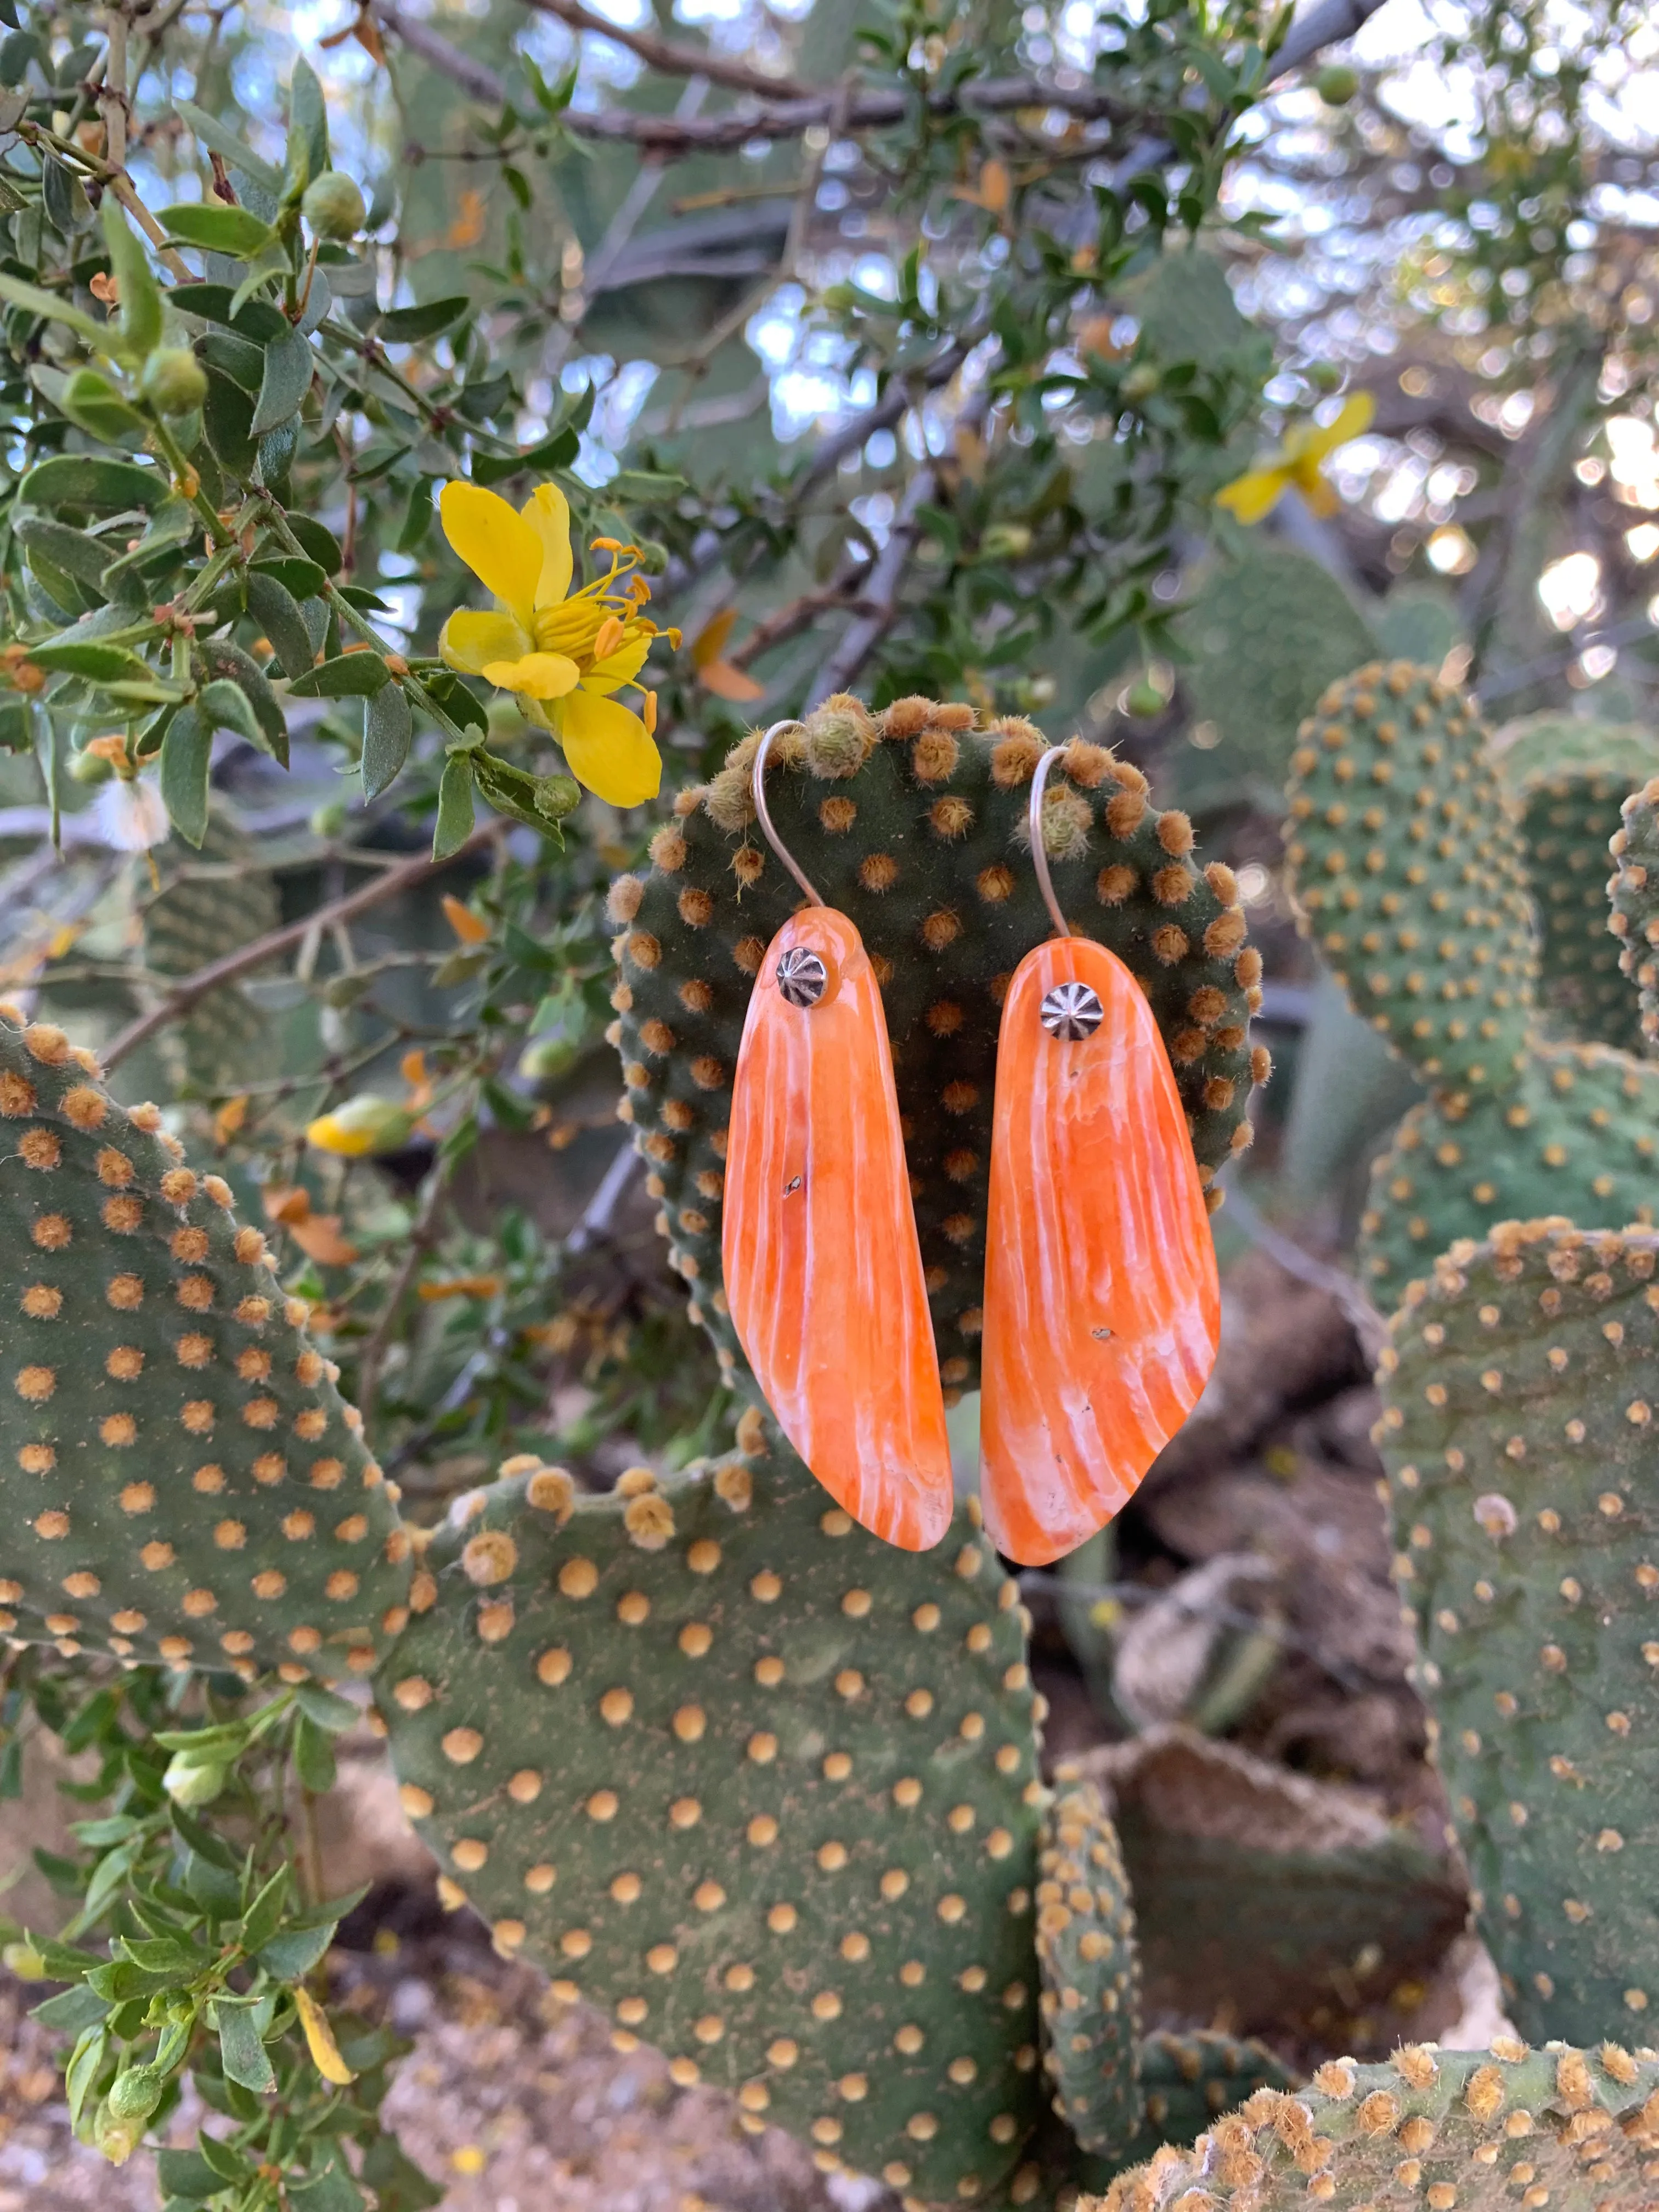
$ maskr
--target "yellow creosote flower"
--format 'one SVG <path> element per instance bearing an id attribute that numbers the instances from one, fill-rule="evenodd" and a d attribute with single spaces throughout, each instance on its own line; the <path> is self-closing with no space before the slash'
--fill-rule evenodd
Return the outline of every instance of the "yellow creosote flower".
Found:
<path id="1" fill-rule="evenodd" d="M 1282 447 L 1216 493 L 1216 504 L 1230 509 L 1240 523 L 1250 526 L 1262 520 L 1292 485 L 1300 491 L 1315 515 L 1329 516 L 1340 504 L 1337 495 L 1322 472 L 1321 463 L 1332 453 L 1367 429 L 1375 412 L 1371 394 L 1361 392 L 1350 397 L 1328 428 L 1311 422 L 1297 423 L 1286 433 Z"/>
<path id="2" fill-rule="evenodd" d="M 626 808 L 654 799 L 659 788 L 662 761 L 653 738 L 657 697 L 636 680 L 658 628 L 639 611 L 650 594 L 635 549 L 601 538 L 593 547 L 611 556 L 608 572 L 574 592 L 568 504 L 557 486 L 543 483 L 519 511 L 492 490 L 453 480 L 442 489 L 441 512 L 445 535 L 459 556 L 495 597 L 495 611 L 458 610 L 445 623 L 439 643 L 445 664 L 516 694 L 525 714 L 557 736 L 576 781 L 612 805 Z M 641 693 L 643 711 L 636 713 L 613 695 L 628 689 Z"/>
<path id="3" fill-rule="evenodd" d="M 312 1148 L 344 1158 L 356 1158 L 397 1150 L 407 1141 L 419 1117 L 407 1107 L 373 1094 L 361 1094 L 313 1121 L 306 1130 L 306 1140 Z"/>

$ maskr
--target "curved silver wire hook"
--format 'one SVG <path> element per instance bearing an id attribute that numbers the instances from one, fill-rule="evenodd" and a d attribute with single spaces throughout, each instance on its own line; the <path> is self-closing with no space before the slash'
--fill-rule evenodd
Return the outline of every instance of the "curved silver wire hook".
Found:
<path id="1" fill-rule="evenodd" d="M 1029 808 L 1030 836 L 1033 862 L 1042 895 L 1056 933 L 1062 937 L 1071 937 L 1073 933 L 1060 908 L 1052 883 L 1042 833 L 1042 811 L 1044 792 L 1050 768 L 1067 750 L 1064 745 L 1053 745 L 1045 751 L 1034 771 Z"/>
<path id="2" fill-rule="evenodd" d="M 782 731 L 803 726 L 798 718 L 787 718 L 772 725 L 763 734 L 756 754 L 751 772 L 751 792 L 756 811 L 765 836 L 778 858 L 811 903 L 823 907 L 826 902 L 786 848 L 770 817 L 764 793 L 763 778 L 768 752 L 774 738 Z"/>

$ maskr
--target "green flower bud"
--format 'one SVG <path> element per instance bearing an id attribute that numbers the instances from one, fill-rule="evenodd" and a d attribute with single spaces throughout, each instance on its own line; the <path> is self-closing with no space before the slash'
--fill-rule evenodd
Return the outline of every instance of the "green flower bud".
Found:
<path id="1" fill-rule="evenodd" d="M 165 418 L 185 416 L 203 404 L 209 390 L 205 373 L 192 352 L 184 348 L 163 348 L 151 355 L 142 373 L 141 387 L 145 397 Z"/>
<path id="2" fill-rule="evenodd" d="M 1164 696 L 1149 678 L 1143 678 L 1130 688 L 1124 696 L 1123 704 L 1126 713 L 1137 719 L 1150 719 L 1162 714 L 1167 703 Z"/>
<path id="3" fill-rule="evenodd" d="M 27 1982 L 40 1981 L 47 1978 L 45 1961 L 33 1946 L 26 1941 L 9 1942 L 0 1951 L 0 1963 L 17 1979 Z"/>
<path id="4" fill-rule="evenodd" d="M 125 2069 L 118 2075 L 108 2091 L 107 2104 L 111 2115 L 122 2121 L 145 2121 L 155 2112 L 162 2098 L 164 2085 L 162 2077 L 149 2067 L 139 2066 Z"/>
<path id="5" fill-rule="evenodd" d="M 533 1082 L 550 1082 L 564 1073 L 578 1057 L 579 1047 L 568 1039 L 556 1036 L 531 1040 L 521 1054 L 518 1065 L 518 1073 L 526 1079 Z"/>
<path id="6" fill-rule="evenodd" d="M 641 569 L 646 574 L 654 575 L 664 574 L 669 565 L 670 556 L 668 548 L 659 541 L 642 539 L 636 542 Z"/>
<path id="7" fill-rule="evenodd" d="M 1033 532 L 1029 526 L 1018 523 L 994 523 L 984 531 L 981 539 L 981 550 L 989 558 L 1018 558 L 1030 550 Z"/>
<path id="8" fill-rule="evenodd" d="M 343 802 L 331 801 L 319 805 L 313 811 L 309 819 L 309 825 L 313 834 L 323 837 L 333 837 L 342 831 L 345 824 L 347 811 Z"/>
<path id="9" fill-rule="evenodd" d="M 1351 65 L 1340 64 L 1328 64 L 1320 69 L 1316 76 L 1316 88 L 1322 100 L 1333 107 L 1346 105 L 1357 95 L 1360 82 L 1358 71 Z"/>
<path id="10" fill-rule="evenodd" d="M 70 761 L 68 772 L 72 780 L 82 785 L 95 786 L 105 782 L 112 773 L 110 763 L 99 754 L 84 750 L 74 755 Z"/>
<path id="11" fill-rule="evenodd" d="M 1121 387 L 1124 397 L 1133 402 L 1150 397 L 1158 389 L 1160 376 L 1158 368 L 1151 362 L 1143 362 L 1131 368 L 1125 376 Z"/>
<path id="12" fill-rule="evenodd" d="M 210 1803 L 221 1794 L 227 1779 L 227 1769 L 222 1765 L 194 1761 L 184 1752 L 174 1753 L 163 1776 L 163 1788 L 174 1802 L 187 1808 L 198 1808 Z"/>
<path id="13" fill-rule="evenodd" d="M 368 210 L 361 189 L 350 175 L 330 169 L 313 179 L 302 196 L 301 210 L 307 222 L 318 238 L 343 243 L 353 238 L 364 227 Z"/>

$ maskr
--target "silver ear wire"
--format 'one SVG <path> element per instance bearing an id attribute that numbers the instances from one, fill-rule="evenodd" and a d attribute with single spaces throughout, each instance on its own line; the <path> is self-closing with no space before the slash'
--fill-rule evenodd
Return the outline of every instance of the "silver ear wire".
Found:
<path id="1" fill-rule="evenodd" d="M 770 817 L 764 791 L 763 776 L 769 750 L 775 738 L 782 731 L 803 726 L 797 718 L 788 718 L 774 724 L 764 732 L 755 757 L 751 774 L 751 790 L 755 808 L 764 834 L 775 854 L 811 903 L 820 906 L 827 904 L 783 844 Z"/>
<path id="2" fill-rule="evenodd" d="M 1034 771 L 1029 807 L 1029 821 L 1031 853 L 1039 887 L 1055 932 L 1063 938 L 1073 934 L 1059 906 L 1052 884 L 1042 831 L 1042 813 L 1045 787 L 1051 768 L 1067 749 L 1057 744 L 1046 750 Z"/>

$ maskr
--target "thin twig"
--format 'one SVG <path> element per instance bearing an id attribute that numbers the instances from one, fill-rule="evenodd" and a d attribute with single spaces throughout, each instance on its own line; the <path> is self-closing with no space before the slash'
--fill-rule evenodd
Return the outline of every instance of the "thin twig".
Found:
<path id="1" fill-rule="evenodd" d="M 574 31 L 599 36 L 631 52 L 648 68 L 664 75 L 706 78 L 714 82 L 769 99 L 812 97 L 811 88 L 793 79 L 771 76 L 745 63 L 673 43 L 649 33 L 626 28 L 576 0 L 524 0 L 536 12 L 550 15 Z"/>
<path id="2" fill-rule="evenodd" d="M 396 36 L 403 45 L 472 97 L 491 106 L 500 106 L 507 97 L 503 79 L 486 64 L 469 56 L 422 20 L 407 16 L 386 0 L 374 0 L 368 11 L 373 20 Z"/>
<path id="3" fill-rule="evenodd" d="M 449 1181 L 450 1164 L 441 1151 L 434 1164 L 403 1257 L 391 1281 L 380 1314 L 359 1352 L 356 1403 L 366 1424 L 372 1420 L 380 1368 L 392 1331 L 408 1291 L 440 1231 L 439 1210 Z"/>
<path id="4" fill-rule="evenodd" d="M 933 498 L 936 483 L 934 469 L 929 465 L 919 468 L 909 483 L 884 544 L 872 565 L 860 599 L 860 608 L 819 670 L 809 691 L 806 705 L 809 709 L 849 687 L 895 619 L 898 593 L 920 533 L 919 510 Z"/>
<path id="5" fill-rule="evenodd" d="M 183 979 L 152 1009 L 118 1034 L 101 1056 L 105 1070 L 112 1069 L 139 1046 L 212 992 L 301 944 L 310 933 L 349 920 L 403 890 L 416 887 L 495 839 L 494 823 L 475 830 L 464 844 L 440 861 L 422 854 L 299 921 L 256 939 Z"/>
<path id="6" fill-rule="evenodd" d="M 987 322 L 978 316 L 920 372 L 910 377 L 894 377 L 881 401 L 848 420 L 820 444 L 809 464 L 790 487 L 792 499 L 796 502 L 836 471 L 842 459 L 862 446 L 877 429 L 895 428 L 921 394 L 948 384 L 986 332 Z"/>

